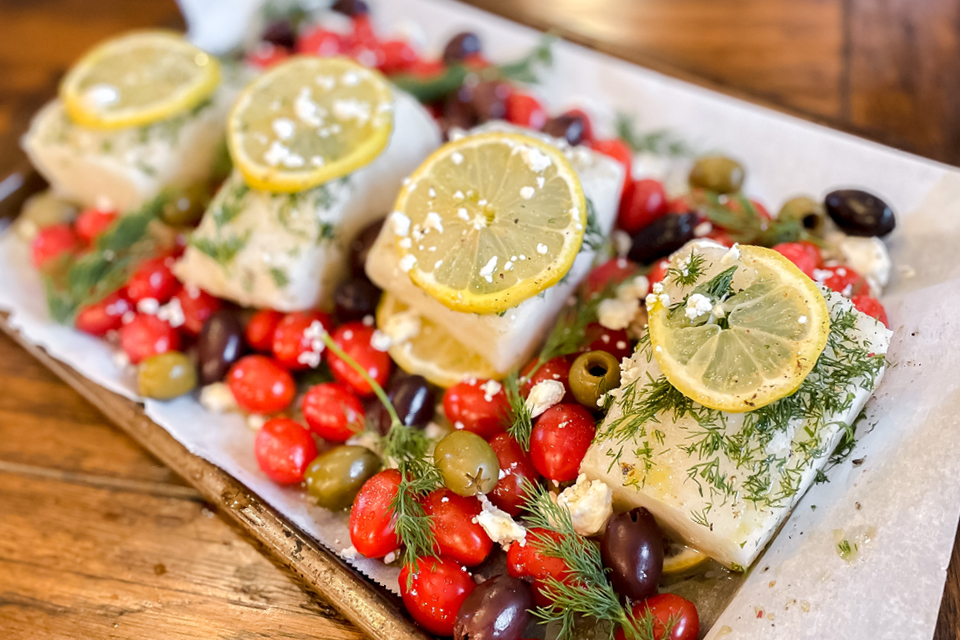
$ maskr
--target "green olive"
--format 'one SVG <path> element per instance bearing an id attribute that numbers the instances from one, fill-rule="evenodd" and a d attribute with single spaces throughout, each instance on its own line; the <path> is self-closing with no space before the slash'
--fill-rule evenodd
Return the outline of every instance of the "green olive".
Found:
<path id="1" fill-rule="evenodd" d="M 621 374 L 620 367 L 616 357 L 607 352 L 598 350 L 584 353 L 577 357 L 571 367 L 568 379 L 570 388 L 577 401 L 591 410 L 597 410 L 599 398 L 609 391 L 619 387 Z"/>
<path id="2" fill-rule="evenodd" d="M 467 431 L 454 431 L 443 438 L 436 446 L 434 453 L 434 463 L 443 476 L 445 486 L 458 495 L 467 497 L 492 491 L 499 479 L 499 462 L 496 454 L 489 444 L 478 435 Z"/>
<path id="3" fill-rule="evenodd" d="M 196 224 L 202 216 L 210 200 L 208 188 L 204 185 L 200 184 L 187 187 L 175 193 L 162 207 L 160 215 L 162 220 L 167 224 L 173 226 L 188 226 Z"/>
<path id="4" fill-rule="evenodd" d="M 166 400 L 174 398 L 189 392 L 197 386 L 197 376 L 195 366 L 189 357 L 180 352 L 171 351 L 150 357 L 141 362 L 138 367 L 138 391 L 141 396 L 162 400 Z"/>
<path id="5" fill-rule="evenodd" d="M 805 196 L 799 196 L 788 200 L 782 207 L 777 217 L 778 220 L 798 220 L 806 230 L 815 235 L 822 235 L 825 230 L 827 217 L 824 204 Z"/>
<path id="6" fill-rule="evenodd" d="M 704 156 L 696 160 L 689 176 L 689 182 L 692 188 L 700 188 L 722 194 L 734 193 L 740 190 L 745 176 L 743 167 L 736 161 L 728 157 L 716 155 L 718 156 Z"/>
<path id="7" fill-rule="evenodd" d="M 329 450 L 321 454 L 308 465 L 305 474 L 307 491 L 313 496 L 321 507 L 336 511 L 349 507 L 365 482 L 379 471 L 382 465 L 380 458 L 370 450 L 362 446 L 342 445 Z"/>

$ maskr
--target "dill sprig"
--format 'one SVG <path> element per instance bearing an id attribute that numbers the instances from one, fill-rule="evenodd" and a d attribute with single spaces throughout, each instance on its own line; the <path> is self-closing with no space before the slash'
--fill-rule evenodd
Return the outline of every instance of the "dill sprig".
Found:
<path id="1" fill-rule="evenodd" d="M 577 304 L 567 306 L 562 312 L 538 355 L 537 361 L 533 369 L 525 375 L 526 380 L 532 378 L 542 365 L 555 358 L 574 353 L 584 344 L 586 329 L 590 324 L 597 321 L 600 302 L 609 295 L 605 291 L 603 294 L 591 297 L 587 300 L 579 300 Z"/>
<path id="2" fill-rule="evenodd" d="M 709 267 L 704 256 L 692 249 L 689 258 L 681 261 L 678 267 L 669 267 L 666 272 L 666 277 L 671 278 L 675 285 L 682 288 L 692 286 L 697 283 L 704 273 Z"/>
<path id="3" fill-rule="evenodd" d="M 738 266 L 733 266 L 715 275 L 715 276 L 708 281 L 697 286 L 693 291 L 709 298 L 714 301 L 721 301 L 732 293 L 732 280 Z"/>
<path id="4" fill-rule="evenodd" d="M 509 423 L 507 430 L 508 434 L 521 445 L 524 451 L 529 451 L 532 428 L 532 418 L 531 411 L 521 393 L 518 374 L 513 370 L 503 381 L 504 390 L 509 404 L 509 413 L 507 418 Z"/>
<path id="5" fill-rule="evenodd" d="M 544 34 L 533 48 L 523 57 L 515 61 L 499 65 L 495 68 L 501 77 L 515 81 L 530 84 L 539 83 L 538 68 L 550 68 L 553 63 L 553 46 L 558 37 L 551 34 Z"/>
<path id="6" fill-rule="evenodd" d="M 770 247 L 783 242 L 791 242 L 801 240 L 820 242 L 806 230 L 800 220 L 790 219 L 770 219 L 760 215 L 753 203 L 741 194 L 723 196 L 724 200 L 716 193 L 704 191 L 695 196 L 697 210 L 713 224 L 725 230 L 735 242 Z M 731 201 L 735 203 L 734 207 L 728 206 Z"/>
<path id="7" fill-rule="evenodd" d="M 631 117 L 624 113 L 617 113 L 615 127 L 617 136 L 627 144 L 635 154 L 645 152 L 674 157 L 684 157 L 692 155 L 692 151 L 686 142 L 673 136 L 670 132 L 664 129 L 656 130 L 641 134 L 636 130 L 635 125 Z"/>
<path id="8" fill-rule="evenodd" d="M 582 244 L 581 251 L 585 248 L 597 252 L 606 247 L 609 242 L 609 238 L 600 226 L 595 213 L 595 209 L 591 199 L 586 198 L 586 224 Z"/>

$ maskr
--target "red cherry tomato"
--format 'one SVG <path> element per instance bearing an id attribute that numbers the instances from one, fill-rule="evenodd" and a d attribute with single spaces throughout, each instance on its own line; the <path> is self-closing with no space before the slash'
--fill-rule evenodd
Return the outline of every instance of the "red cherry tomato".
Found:
<path id="1" fill-rule="evenodd" d="M 137 314 L 131 321 L 123 325 L 120 330 L 120 344 L 132 364 L 137 364 L 149 357 L 171 351 L 178 350 L 180 346 L 180 334 L 165 321 L 153 315 L 143 314 Z"/>
<path id="2" fill-rule="evenodd" d="M 682 597 L 672 594 L 659 594 L 634 604 L 632 609 L 633 617 L 638 620 L 642 620 L 648 615 L 652 615 L 654 626 L 654 640 L 696 640 L 699 635 L 699 618 L 695 605 Z M 625 640 L 625 635 L 622 629 L 618 629 L 615 635 L 616 640 Z M 666 635 L 667 625 L 672 625 L 670 633 Z"/>
<path id="3" fill-rule="evenodd" d="M 389 469 L 377 473 L 366 482 L 358 493 L 350 512 L 349 525 L 351 543 L 360 554 L 369 558 L 380 558 L 395 550 L 401 545 L 394 526 L 394 515 L 391 504 L 397 493 L 401 478 L 400 472 L 395 469 Z"/>
<path id="4" fill-rule="evenodd" d="M 163 256 L 145 260 L 140 264 L 131 276 L 127 284 L 127 294 L 134 303 L 147 299 L 154 299 L 161 304 L 167 303 L 182 286 L 172 272 L 173 257 L 168 256 Z"/>
<path id="5" fill-rule="evenodd" d="M 505 420 L 509 412 L 509 403 L 502 388 L 493 394 L 488 393 L 489 387 L 486 380 L 478 380 L 471 382 L 461 382 L 447 389 L 443 398 L 444 411 L 447 418 L 456 428 L 472 432 L 487 440 L 506 430 Z"/>
<path id="6" fill-rule="evenodd" d="M 733 246 L 735 242 L 731 237 L 727 231 L 719 228 L 712 228 L 710 232 L 704 237 L 714 241 L 715 242 L 729 248 Z"/>
<path id="7" fill-rule="evenodd" d="M 580 464 L 596 432 L 594 419 L 588 410 L 579 405 L 569 404 L 560 404 L 552 407 L 543 413 L 535 422 L 531 438 L 530 451 L 531 459 L 537 471 L 547 478 L 559 482 L 564 482 L 576 479 Z"/>
<path id="8" fill-rule="evenodd" d="M 383 56 L 380 66 L 381 71 L 387 74 L 392 74 L 405 71 L 413 65 L 418 59 L 418 54 L 411 44 L 403 40 L 389 40 L 381 44 L 381 49 Z"/>
<path id="9" fill-rule="evenodd" d="M 619 162 L 624 167 L 624 190 L 632 181 L 632 163 L 633 153 L 629 146 L 621 139 L 617 138 L 609 138 L 611 139 L 597 140 L 593 141 L 590 145 L 593 150 L 608 156 Z"/>
<path id="10" fill-rule="evenodd" d="M 565 388 L 565 394 L 561 402 L 573 402 L 569 384 L 569 374 L 572 362 L 571 358 L 567 356 L 560 356 L 543 363 L 530 377 L 530 373 L 536 366 L 538 361 L 534 359 L 522 370 L 521 377 L 526 380 L 521 389 L 522 394 L 526 397 L 534 386 L 543 380 L 555 380 L 561 382 Z"/>
<path id="11" fill-rule="evenodd" d="M 647 275 L 648 280 L 651 287 L 656 283 L 659 283 L 663 281 L 670 266 L 670 262 L 668 259 L 664 258 L 655 263 Z"/>
<path id="12" fill-rule="evenodd" d="M 231 367 L 227 376 L 227 382 L 239 406 L 246 411 L 259 414 L 271 414 L 284 410 L 292 401 L 296 391 L 294 381 L 289 372 L 273 359 L 259 355 L 250 355 L 243 358 Z"/>
<path id="13" fill-rule="evenodd" d="M 274 418 L 267 421 L 257 434 L 254 446 L 256 459 L 260 468 L 270 479 L 279 484 L 295 484 L 303 481 L 306 468 L 317 455 L 316 443 L 308 430 L 294 420 L 287 418 Z"/>
<path id="14" fill-rule="evenodd" d="M 537 130 L 541 130 L 547 120 L 547 114 L 541 103 L 531 95 L 513 91 L 506 99 L 506 119 L 512 124 Z"/>
<path id="15" fill-rule="evenodd" d="M 849 298 L 865 293 L 869 293 L 869 283 L 857 272 L 848 266 L 828 266 L 821 269 L 814 270 L 813 279 L 824 286 Z"/>
<path id="16" fill-rule="evenodd" d="M 323 383 L 311 387 L 303 397 L 302 412 L 307 423 L 313 433 L 326 440 L 334 442 L 343 442 L 364 429 L 365 411 L 359 398 L 345 385 L 338 383 Z"/>
<path id="17" fill-rule="evenodd" d="M 80 241 L 70 224 L 63 223 L 49 226 L 40 229 L 31 244 L 32 260 L 34 266 L 41 269 L 52 264 L 59 258 L 74 254 L 80 249 Z"/>
<path id="18" fill-rule="evenodd" d="M 334 343 L 366 371 L 367 375 L 382 387 L 385 386 L 391 372 L 392 360 L 386 352 L 375 349 L 371 343 L 375 328 L 364 325 L 362 322 L 350 322 L 340 326 L 331 336 Z M 353 391 L 362 397 L 373 396 L 373 389 L 359 373 L 334 353 L 327 353 L 327 360 L 334 378 L 350 387 Z"/>
<path id="19" fill-rule="evenodd" d="M 354 47 L 360 45 L 369 47 L 378 44 L 378 42 L 373 24 L 369 14 L 359 14 L 352 16 L 353 30 L 351 43 Z"/>
<path id="20" fill-rule="evenodd" d="M 285 60 L 291 56 L 289 50 L 282 46 L 278 46 L 265 41 L 258 44 L 257 47 L 246 55 L 246 62 L 251 65 L 260 69 L 266 69 L 275 65 Z"/>
<path id="21" fill-rule="evenodd" d="M 78 236 L 88 243 L 93 241 L 113 224 L 117 217 L 117 212 L 110 210 L 103 210 L 96 208 L 91 208 L 83 211 L 79 214 L 74 224 L 75 230 Z"/>
<path id="22" fill-rule="evenodd" d="M 252 315 L 245 328 L 245 339 L 250 348 L 262 352 L 268 352 L 272 351 L 274 331 L 285 315 L 281 312 L 269 309 L 261 309 Z"/>
<path id="23" fill-rule="evenodd" d="M 434 534 L 439 553 L 469 567 L 477 565 L 485 560 L 493 548 L 493 543 L 485 531 L 475 520 L 482 510 L 481 502 L 475 497 L 462 497 L 446 489 L 439 489 L 430 493 L 423 502 L 424 512 L 431 517 L 431 528 Z"/>
<path id="24" fill-rule="evenodd" d="M 189 286 L 180 289 L 174 296 L 178 301 L 184 315 L 183 331 L 192 336 L 198 336 L 205 322 L 212 315 L 223 307 L 221 300 L 195 287 Z"/>
<path id="25" fill-rule="evenodd" d="M 633 349 L 627 332 L 623 329 L 611 329 L 604 327 L 598 323 L 592 323 L 585 329 L 585 339 L 586 345 L 579 351 L 606 351 L 620 360 L 633 354 Z"/>
<path id="26" fill-rule="evenodd" d="M 502 433 L 490 440 L 490 445 L 497 456 L 501 472 L 501 476 L 494 488 L 488 495 L 493 504 L 512 516 L 519 515 L 525 502 L 525 497 L 522 490 L 524 485 L 535 483 L 539 477 L 529 455 L 509 434 Z"/>
<path id="27" fill-rule="evenodd" d="M 318 27 L 315 27 L 307 30 L 297 38 L 295 48 L 297 53 L 311 55 L 315 55 L 325 57 L 337 56 L 344 52 L 344 45 L 342 37 L 339 33 Z"/>
<path id="28" fill-rule="evenodd" d="M 621 283 L 637 273 L 639 269 L 638 265 L 624 258 L 614 258 L 595 268 L 589 273 L 584 282 L 583 289 L 584 297 L 589 298 L 603 293 L 608 287 L 612 287 Z"/>
<path id="29" fill-rule="evenodd" d="M 819 247 L 811 242 L 803 241 L 799 242 L 788 242 L 775 245 L 773 249 L 780 253 L 794 264 L 805 274 L 810 278 L 814 278 L 814 270 L 822 267 L 822 256 Z"/>
<path id="30" fill-rule="evenodd" d="M 316 338 L 305 335 L 315 322 L 319 322 L 323 332 L 329 332 L 333 326 L 333 320 L 326 314 L 321 312 L 305 311 L 288 313 L 283 318 L 277 325 L 273 334 L 272 345 L 273 355 L 280 364 L 292 371 L 306 370 L 319 363 L 320 354 L 325 350 L 324 345 Z"/>
<path id="31" fill-rule="evenodd" d="M 627 184 L 622 197 L 618 217 L 618 226 L 629 234 L 633 235 L 659 218 L 671 211 L 663 185 L 659 181 L 651 179 L 640 179 Z"/>
<path id="32" fill-rule="evenodd" d="M 878 300 L 866 294 L 852 296 L 851 301 L 856 308 L 863 313 L 880 321 L 889 329 L 889 323 L 888 318 L 884 308 Z"/>
<path id="33" fill-rule="evenodd" d="M 446 70 L 446 66 L 443 61 L 438 59 L 432 60 L 420 58 L 408 67 L 407 72 L 420 78 L 427 78 L 440 75 Z"/>
<path id="34" fill-rule="evenodd" d="M 546 555 L 537 549 L 536 536 L 538 535 L 559 540 L 559 534 L 545 529 L 533 528 L 528 531 L 526 539 L 522 545 L 518 542 L 511 543 L 507 553 L 507 569 L 510 576 L 517 578 L 532 578 L 536 580 L 543 580 L 550 577 L 562 582 L 570 579 L 569 569 L 562 559 Z"/>
<path id="35" fill-rule="evenodd" d="M 132 310 L 133 306 L 126 296 L 125 291 L 121 290 L 107 296 L 98 302 L 83 307 L 79 310 L 75 320 L 75 328 L 95 336 L 101 337 L 111 330 L 118 330 L 122 324 L 122 318 L 125 313 Z"/>
<path id="36" fill-rule="evenodd" d="M 765 206 L 758 201 L 749 198 L 748 201 L 752 206 L 757 215 L 763 219 L 770 220 L 771 216 Z M 740 199 L 731 197 L 727 201 L 725 205 L 727 209 L 736 213 L 739 213 L 743 211 L 743 207 L 741 205 Z"/>
<path id="37" fill-rule="evenodd" d="M 414 566 L 407 565 L 401 571 L 399 578 L 401 596 L 405 607 L 415 622 L 428 632 L 440 636 L 452 636 L 457 614 L 467 596 L 477 587 L 474 581 L 461 565 L 451 558 L 419 558 Z"/>

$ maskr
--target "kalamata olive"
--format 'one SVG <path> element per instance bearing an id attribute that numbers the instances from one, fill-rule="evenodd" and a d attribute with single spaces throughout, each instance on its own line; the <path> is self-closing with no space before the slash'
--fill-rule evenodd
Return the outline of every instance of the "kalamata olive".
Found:
<path id="1" fill-rule="evenodd" d="M 464 129 L 469 129 L 478 124 L 478 119 L 475 111 L 469 101 L 472 94 L 470 89 L 463 87 L 458 91 L 447 96 L 443 104 L 443 112 L 438 124 L 439 124 L 446 140 L 448 139 L 450 130 L 455 128 Z"/>
<path id="2" fill-rule="evenodd" d="M 841 230 L 850 235 L 869 237 L 881 237 L 890 233 L 896 226 L 895 215 L 889 205 L 878 197 L 865 191 L 852 189 L 834 191 L 826 195 L 825 202 L 826 208 L 831 218 Z"/>
<path id="3" fill-rule="evenodd" d="M 506 118 L 506 102 L 511 92 L 510 84 L 498 81 L 492 80 L 478 83 L 471 91 L 470 104 L 479 122 Z"/>
<path id="4" fill-rule="evenodd" d="M 743 167 L 736 161 L 728 157 L 716 155 L 717 156 L 705 156 L 697 159 L 689 175 L 689 182 L 692 188 L 700 188 L 722 194 L 733 193 L 739 191 L 744 180 L 745 175 Z"/>
<path id="5" fill-rule="evenodd" d="M 331 10 L 351 17 L 355 16 L 364 15 L 369 13 L 369 5 L 363 0 L 338 0 L 331 6 Z"/>
<path id="6" fill-rule="evenodd" d="M 784 203 L 777 216 L 777 220 L 798 220 L 806 230 L 815 235 L 820 235 L 824 232 L 826 213 L 824 206 L 811 198 L 804 196 L 797 196 Z"/>
<path id="7" fill-rule="evenodd" d="M 571 367 L 568 378 L 571 391 L 578 402 L 590 409 L 595 411 L 599 408 L 597 403 L 599 398 L 611 390 L 619 387 L 621 374 L 619 362 L 616 357 L 605 351 L 598 351 L 585 352 L 577 357 Z"/>
<path id="8" fill-rule="evenodd" d="M 261 40 L 271 43 L 271 44 L 289 49 L 293 49 L 296 43 L 296 34 L 290 22 L 286 20 L 278 20 L 269 24 L 262 33 Z"/>
<path id="9" fill-rule="evenodd" d="M 534 609 L 534 602 L 530 586 L 521 579 L 502 574 L 489 579 L 482 583 L 465 599 L 458 612 L 454 628 L 454 640 L 517 640 L 522 637 L 532 618 L 530 611 Z"/>
<path id="10" fill-rule="evenodd" d="M 354 274 L 365 274 L 365 265 L 370 249 L 376 240 L 382 228 L 385 218 L 381 218 L 363 228 L 350 244 L 350 264 Z"/>
<path id="11" fill-rule="evenodd" d="M 435 395 L 425 378 L 419 375 L 409 375 L 401 378 L 390 388 L 388 395 L 395 409 L 402 424 L 412 427 L 425 427 L 433 417 L 435 408 Z"/>
<path id="12" fill-rule="evenodd" d="M 381 290 L 364 276 L 356 276 L 340 283 L 334 293 L 334 301 L 337 318 L 341 322 L 360 320 L 366 316 L 375 314 L 381 295 Z"/>
<path id="13" fill-rule="evenodd" d="M 244 328 L 236 314 L 232 311 L 224 310 L 215 313 L 205 322 L 198 337 L 197 348 L 201 384 L 206 385 L 222 380 L 231 366 L 245 354 Z"/>
<path id="14" fill-rule="evenodd" d="M 196 387 L 197 381 L 196 369 L 189 357 L 179 351 L 170 351 L 152 356 L 141 362 L 138 366 L 138 393 L 143 396 L 160 400 L 168 400 L 187 393 Z"/>
<path id="15" fill-rule="evenodd" d="M 633 237 L 631 249 L 628 254 L 629 259 L 640 264 L 649 264 L 658 259 L 668 256 L 694 238 L 694 229 L 698 221 L 697 213 L 689 213 L 664 215 L 645 227 Z"/>
<path id="16" fill-rule="evenodd" d="M 474 433 L 466 431 L 454 431 L 441 439 L 434 451 L 434 463 L 443 476 L 445 486 L 458 495 L 467 497 L 482 493 L 488 493 L 495 487 L 499 476 L 499 463 L 496 454 L 487 442 Z"/>
<path id="17" fill-rule="evenodd" d="M 380 470 L 382 463 L 378 456 L 365 447 L 348 445 L 342 445 L 322 453 L 309 464 L 305 472 L 305 478 L 307 490 L 320 506 L 334 511 L 348 508 L 365 482 Z"/>
<path id="18" fill-rule="evenodd" d="M 480 53 L 481 49 L 481 43 L 479 38 L 475 33 L 467 31 L 459 33 L 452 37 L 444 47 L 442 58 L 445 63 L 449 64 L 463 61 L 472 55 Z"/>
<path id="19" fill-rule="evenodd" d="M 656 594 L 663 567 L 663 536 L 655 520 L 647 509 L 639 507 L 630 511 L 614 515 L 608 523 L 601 539 L 601 557 L 605 566 L 610 569 L 610 578 L 615 591 L 622 597 L 628 597 L 632 600 L 639 601 Z"/>
<path id="20" fill-rule="evenodd" d="M 571 145 L 575 146 L 584 143 L 588 124 L 584 117 L 578 113 L 566 113 L 554 117 L 547 120 L 542 129 L 543 132 L 558 138 L 564 139 Z"/>

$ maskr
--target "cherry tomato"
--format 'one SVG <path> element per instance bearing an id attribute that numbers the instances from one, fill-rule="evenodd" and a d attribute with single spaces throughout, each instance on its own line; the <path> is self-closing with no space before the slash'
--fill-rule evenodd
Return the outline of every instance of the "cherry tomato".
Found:
<path id="1" fill-rule="evenodd" d="M 566 391 L 561 402 L 573 402 L 568 380 L 572 359 L 567 356 L 560 356 L 543 363 L 530 377 L 530 373 L 536 366 L 538 361 L 534 358 L 523 370 L 520 376 L 526 380 L 521 389 L 522 394 L 526 397 L 534 386 L 544 380 L 555 380 L 563 383 Z"/>
<path id="2" fill-rule="evenodd" d="M 171 351 L 179 350 L 180 344 L 180 333 L 167 322 L 153 315 L 143 314 L 137 314 L 131 321 L 123 325 L 120 329 L 120 344 L 132 364 L 137 364 L 149 357 Z"/>
<path id="3" fill-rule="evenodd" d="M 603 293 L 608 287 L 612 287 L 621 283 L 637 273 L 639 269 L 638 265 L 625 258 L 614 258 L 595 268 L 589 273 L 584 282 L 583 289 L 583 294 L 586 299 Z"/>
<path id="4" fill-rule="evenodd" d="M 472 382 L 461 382 L 447 389 L 443 398 L 444 411 L 447 418 L 456 428 L 472 432 L 487 440 L 506 430 L 506 419 L 509 413 L 509 403 L 502 387 L 492 394 L 487 391 L 496 388 L 485 380 L 477 380 Z"/>
<path id="5" fill-rule="evenodd" d="M 183 331 L 192 336 L 197 336 L 210 316 L 221 309 L 223 305 L 220 299 L 192 286 L 188 286 L 180 289 L 173 297 L 178 300 L 184 316 Z"/>
<path id="6" fill-rule="evenodd" d="M 338 383 L 322 383 L 311 387 L 303 397 L 302 412 L 307 423 L 313 433 L 326 440 L 334 442 L 343 442 L 364 429 L 365 411 L 359 398 L 345 385 Z"/>
<path id="7" fill-rule="evenodd" d="M 729 248 L 733 246 L 735 242 L 726 230 L 714 227 L 705 237 L 724 246 Z"/>
<path id="8" fill-rule="evenodd" d="M 317 455 L 316 443 L 308 430 L 294 420 L 287 418 L 274 418 L 267 421 L 257 434 L 254 445 L 255 455 L 259 467 L 270 479 L 279 484 L 295 484 L 303 481 L 306 468 Z"/>
<path id="9" fill-rule="evenodd" d="M 272 348 L 275 329 L 285 315 L 281 312 L 269 309 L 260 309 L 252 315 L 245 328 L 245 339 L 250 348 L 262 352 L 270 352 Z"/>
<path id="10" fill-rule="evenodd" d="M 663 185 L 659 181 L 651 179 L 640 179 L 628 183 L 622 196 L 618 217 L 618 226 L 632 236 L 657 219 L 671 211 Z"/>
<path id="11" fill-rule="evenodd" d="M 380 65 L 380 70 L 387 74 L 392 74 L 405 71 L 418 60 L 418 54 L 411 44 L 403 40 L 389 40 L 381 44 L 381 50 L 383 54 L 383 59 Z"/>
<path id="12" fill-rule="evenodd" d="M 446 66 L 443 61 L 438 59 L 432 60 L 420 58 L 408 67 L 407 72 L 420 78 L 427 78 L 439 75 L 446 71 Z"/>
<path id="13" fill-rule="evenodd" d="M 79 310 L 75 320 L 75 328 L 95 336 L 101 337 L 111 330 L 118 330 L 122 324 L 122 318 L 125 313 L 132 310 L 133 306 L 127 297 L 125 291 L 121 290 L 107 296 L 98 302 L 83 307 Z"/>
<path id="14" fill-rule="evenodd" d="M 506 99 L 506 119 L 511 123 L 523 127 L 539 130 L 543 127 L 547 119 L 546 111 L 540 102 L 531 95 L 513 91 Z"/>
<path id="15" fill-rule="evenodd" d="M 316 329 L 311 329 L 315 322 L 320 323 L 320 332 L 329 332 L 333 326 L 333 320 L 326 313 L 311 311 L 287 313 L 275 328 L 272 341 L 272 348 L 273 354 L 277 361 L 291 371 L 305 370 L 318 365 L 320 360 L 320 355 L 326 348 L 318 337 L 310 334 Z"/>
<path id="16" fill-rule="evenodd" d="M 771 216 L 769 212 L 763 204 L 758 201 L 749 198 L 748 201 L 752 206 L 757 215 L 763 219 L 770 220 Z M 741 213 L 743 209 L 739 198 L 734 198 L 730 197 L 727 201 L 725 205 L 727 209 L 736 213 Z"/>
<path id="17" fill-rule="evenodd" d="M 536 483 L 539 476 L 528 453 L 507 433 L 502 433 L 490 440 L 490 445 L 496 454 L 498 459 L 500 470 L 500 478 L 488 497 L 494 505 L 513 516 L 519 515 L 525 502 L 525 497 L 522 491 L 524 485 Z"/>
<path id="18" fill-rule="evenodd" d="M 77 234 L 80 238 L 87 242 L 92 242 L 100 235 L 110 227 L 117 218 L 117 212 L 112 210 L 103 210 L 96 208 L 90 208 L 81 212 L 74 223 L 74 227 Z"/>
<path id="19" fill-rule="evenodd" d="M 852 296 L 851 301 L 856 308 L 863 313 L 880 321 L 889 329 L 889 323 L 888 318 L 884 308 L 878 300 L 866 294 Z"/>
<path id="20" fill-rule="evenodd" d="M 593 150 L 608 156 L 619 162 L 624 167 L 624 190 L 632 181 L 632 163 L 633 153 L 629 146 L 621 139 L 617 138 L 609 138 L 611 139 L 597 140 L 593 141 L 590 145 Z"/>
<path id="21" fill-rule="evenodd" d="M 311 55 L 315 55 L 325 57 L 337 56 L 344 52 L 344 45 L 342 37 L 339 33 L 318 27 L 315 27 L 307 30 L 297 38 L 295 48 L 297 53 Z"/>
<path id="22" fill-rule="evenodd" d="M 691 212 L 697 212 L 696 201 L 700 193 L 700 189 L 695 189 L 691 192 L 680 196 L 668 201 L 667 212 L 681 214 Z"/>
<path id="23" fill-rule="evenodd" d="M 356 497 L 350 513 L 349 526 L 351 543 L 360 554 L 369 558 L 380 558 L 399 548 L 400 542 L 394 527 L 394 515 L 391 504 L 397 493 L 401 478 L 400 472 L 395 469 L 389 469 L 377 473 L 364 484 Z"/>
<path id="24" fill-rule="evenodd" d="M 366 371 L 367 375 L 382 387 L 385 386 L 391 372 L 392 360 L 386 352 L 375 349 L 371 343 L 375 328 L 364 325 L 362 322 L 350 322 L 340 326 L 331 336 L 334 343 Z M 347 385 L 356 393 L 362 397 L 373 396 L 373 389 L 361 375 L 337 355 L 328 352 L 328 363 L 334 378 Z"/>
<path id="25" fill-rule="evenodd" d="M 655 263 L 647 275 L 648 280 L 651 287 L 656 283 L 662 282 L 666 276 L 667 271 L 670 267 L 670 263 L 669 259 L 664 258 Z"/>
<path id="26" fill-rule="evenodd" d="M 596 432 L 594 419 L 587 409 L 580 405 L 570 404 L 560 404 L 552 407 L 543 413 L 535 422 L 531 438 L 530 451 L 531 459 L 537 471 L 547 478 L 560 483 L 576 479 L 580 464 Z"/>
<path id="27" fill-rule="evenodd" d="M 822 257 L 821 252 L 818 246 L 810 242 L 804 241 L 798 242 L 788 242 L 775 245 L 773 249 L 781 254 L 788 259 L 810 278 L 814 278 L 814 270 L 822 267 Z"/>
<path id="28" fill-rule="evenodd" d="M 857 272 L 848 266 L 828 266 L 821 269 L 814 270 L 814 280 L 832 290 L 840 293 L 848 298 L 869 292 L 869 283 Z"/>
<path id="29" fill-rule="evenodd" d="M 378 44 L 373 24 L 370 15 L 365 13 L 352 16 L 353 28 L 353 32 L 351 36 L 351 44 L 354 46 L 361 46 L 372 47 Z"/>
<path id="30" fill-rule="evenodd" d="M 285 60 L 290 57 L 290 52 L 287 48 L 275 45 L 269 42 L 260 42 L 255 49 L 246 55 L 246 62 L 251 65 L 260 69 L 266 69 L 275 65 Z"/>
<path id="31" fill-rule="evenodd" d="M 480 501 L 475 497 L 464 497 L 445 489 L 439 489 L 430 493 L 423 502 L 424 512 L 431 517 L 431 527 L 441 555 L 452 559 L 468 567 L 478 565 L 486 559 L 493 547 L 493 542 L 475 519 L 482 509 Z"/>
<path id="32" fill-rule="evenodd" d="M 476 585 L 469 573 L 465 571 L 463 566 L 450 558 L 419 558 L 414 566 L 407 565 L 401 571 L 399 578 L 401 596 L 405 607 L 417 624 L 430 633 L 440 636 L 452 636 L 457 614 L 467 596 L 475 589 Z"/>
<path id="33" fill-rule="evenodd" d="M 249 355 L 239 360 L 227 373 L 227 382 L 239 406 L 246 411 L 259 414 L 269 414 L 283 411 L 293 400 L 296 390 L 293 378 L 288 371 L 271 358 L 259 355 Z"/>
<path id="34" fill-rule="evenodd" d="M 173 258 L 169 256 L 162 256 L 144 260 L 136 269 L 131 276 L 127 284 L 127 292 L 130 299 L 135 303 L 147 299 L 155 299 L 160 305 L 169 301 L 181 286 L 171 269 Z"/>
<path id="35" fill-rule="evenodd" d="M 604 327 L 598 323 L 590 323 L 585 330 L 585 346 L 581 348 L 580 352 L 593 351 L 604 351 L 610 353 L 619 360 L 632 355 L 633 349 L 628 335 L 624 329 L 611 329 Z"/>
<path id="36" fill-rule="evenodd" d="M 654 640 L 696 640 L 699 635 L 699 618 L 695 605 L 689 601 L 677 595 L 667 593 L 656 595 L 634 604 L 632 610 L 633 617 L 640 621 L 648 615 L 652 615 L 654 626 Z M 622 629 L 618 629 L 615 635 L 616 640 L 625 640 L 625 635 Z M 665 636 L 667 624 L 672 626 L 669 636 Z"/>
<path id="37" fill-rule="evenodd" d="M 34 266 L 41 269 L 52 264 L 61 257 L 74 254 L 80 249 L 80 240 L 70 225 L 65 223 L 48 226 L 40 229 L 31 244 L 32 260 Z"/>
<path id="38" fill-rule="evenodd" d="M 543 580 L 550 577 L 562 582 L 570 578 L 569 568 L 562 559 L 546 555 L 537 549 L 536 536 L 539 535 L 559 540 L 560 536 L 555 532 L 549 530 L 537 528 L 532 528 L 528 531 L 524 545 L 517 542 L 511 543 L 507 553 L 507 569 L 510 576 L 518 578 L 532 578 L 536 580 Z"/>

